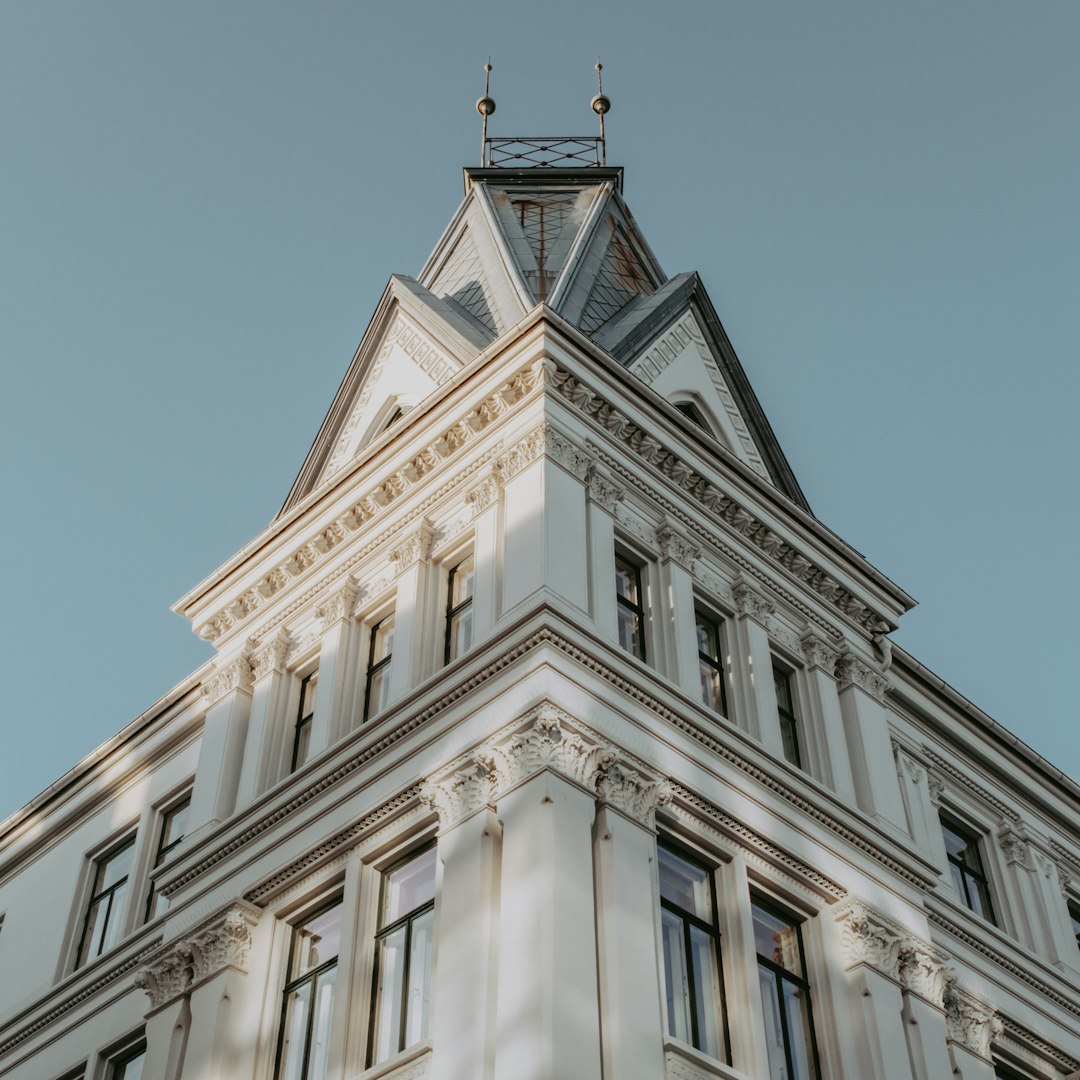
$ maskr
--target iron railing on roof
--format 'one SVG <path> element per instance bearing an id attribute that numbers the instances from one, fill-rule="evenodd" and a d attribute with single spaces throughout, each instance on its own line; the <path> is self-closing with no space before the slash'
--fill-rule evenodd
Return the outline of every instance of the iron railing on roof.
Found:
<path id="1" fill-rule="evenodd" d="M 605 150 L 603 137 L 484 137 L 484 168 L 542 168 L 599 167 L 605 164 Z"/>

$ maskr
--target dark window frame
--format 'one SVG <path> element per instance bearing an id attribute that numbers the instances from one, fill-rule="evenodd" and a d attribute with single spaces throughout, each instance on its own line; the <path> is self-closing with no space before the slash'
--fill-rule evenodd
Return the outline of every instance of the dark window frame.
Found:
<path id="1" fill-rule="evenodd" d="M 406 932 L 402 955 L 407 958 L 411 956 L 413 923 L 435 909 L 436 896 L 385 926 L 376 926 L 371 1001 L 369 1013 L 369 1025 L 367 1060 L 367 1069 L 388 1060 L 408 1049 L 406 1045 L 411 968 L 410 962 L 403 964 L 399 1023 L 399 1046 L 386 1058 L 375 1062 L 378 1011 L 379 1007 L 379 942 L 405 926 Z M 381 920 L 388 878 L 392 873 L 435 848 L 437 844 L 433 842 L 424 844 L 381 870 L 381 876 L 377 911 Z M 432 978 L 432 972 L 429 968 L 428 979 Z"/>
<path id="2" fill-rule="evenodd" d="M 695 927 L 708 935 L 712 941 L 719 985 L 719 1001 L 725 1064 L 731 1064 L 731 1046 L 723 963 L 722 935 L 719 926 L 719 910 L 716 883 L 716 866 L 701 861 L 700 857 L 668 836 L 663 835 L 657 838 L 657 846 L 665 848 L 681 859 L 705 872 L 710 887 L 710 905 L 713 918 L 712 924 L 678 906 L 675 902 L 660 895 L 661 909 L 669 911 L 683 921 L 683 944 L 685 960 L 688 970 L 693 974 L 693 954 L 690 927 Z M 687 980 L 690 1001 L 691 1045 L 702 1053 L 698 1019 L 696 980 L 692 977 Z M 665 1028 L 667 1020 L 665 1008 Z M 657 863 L 659 875 L 659 857 Z"/>
<path id="3" fill-rule="evenodd" d="M 99 892 L 94 891 L 96 882 L 105 866 L 119 854 L 135 846 L 138 833 L 131 831 L 92 860 L 92 872 L 89 895 L 86 901 L 81 934 L 75 956 L 74 971 L 86 967 L 106 952 L 108 948 L 100 949 L 94 957 L 84 955 L 91 918 L 100 902 L 107 901 L 104 917 L 105 921 L 101 936 L 103 943 L 107 935 L 110 921 L 114 916 L 112 908 L 116 892 L 130 884 L 134 867 L 134 850 L 132 854 L 132 867 L 125 876 Z M 121 910 L 117 917 L 122 925 L 127 913 L 125 903 L 125 910 Z"/>
<path id="4" fill-rule="evenodd" d="M 1070 919 L 1074 936 L 1078 950 L 1080 950 L 1080 900 L 1076 900 L 1069 898 L 1066 900 L 1067 912 Z"/>
<path id="5" fill-rule="evenodd" d="M 646 618 L 644 604 L 644 573 L 646 563 L 618 548 L 615 550 L 616 591 L 616 615 L 621 608 L 628 611 L 637 618 L 637 632 L 634 636 L 636 647 L 628 648 L 620 642 L 620 647 L 626 652 L 644 662 L 648 663 L 648 649 L 646 637 Z M 622 595 L 619 590 L 618 579 L 620 569 L 629 571 L 637 598 L 636 602 Z"/>
<path id="6" fill-rule="evenodd" d="M 367 722 L 373 715 L 370 710 L 371 702 L 371 691 L 375 678 L 381 673 L 389 668 L 393 657 L 392 649 L 380 661 L 374 661 L 379 632 L 387 622 L 395 619 L 396 610 L 390 610 L 370 626 L 369 637 L 368 661 L 365 679 L 365 687 L 362 718 L 362 722 Z"/>
<path id="7" fill-rule="evenodd" d="M 126 1070 L 126 1067 L 141 1057 L 145 1057 L 147 1046 L 145 1039 L 141 1039 L 137 1042 L 124 1048 L 118 1052 L 109 1056 L 106 1080 L 123 1080 L 123 1073 L 119 1070 Z"/>
<path id="8" fill-rule="evenodd" d="M 798 697 L 795 671 L 781 663 L 773 656 L 772 667 L 775 687 L 782 683 L 785 686 L 789 705 L 785 705 L 781 700 L 781 695 L 777 692 L 777 710 L 784 757 L 788 762 L 801 770 L 805 769 L 800 738 L 801 719 L 797 710 Z"/>
<path id="9" fill-rule="evenodd" d="M 282 1001 L 274 1069 L 275 1080 L 280 1076 L 285 1042 L 290 996 L 306 983 L 310 983 L 313 989 L 311 1000 L 313 1007 L 319 978 L 328 972 L 337 968 L 340 957 L 339 951 L 329 960 L 297 977 L 287 980 L 281 995 Z M 292 923 L 289 952 L 286 964 L 286 977 L 292 969 L 298 945 L 298 931 L 312 922 L 321 915 L 344 903 L 344 897 L 338 894 L 306 912 L 302 918 Z M 304 1044 L 300 1074 L 305 1079 L 310 1064 L 316 1008 L 310 1007 L 306 1018 Z"/>
<path id="10" fill-rule="evenodd" d="M 809 980 L 805 975 L 799 976 L 773 961 L 771 957 L 766 957 L 755 950 L 757 965 L 772 973 L 784 1046 L 785 1066 L 789 1077 L 797 1077 L 792 1054 L 792 1042 L 783 990 L 785 980 L 803 992 L 806 1006 L 806 1024 L 809 1029 L 812 1064 L 815 1076 L 806 1080 L 822 1080 L 822 1073 L 813 1015 L 812 992 Z M 755 891 L 751 891 L 751 917 L 755 906 L 791 924 L 795 931 L 800 963 L 803 973 L 807 971 L 806 953 L 802 930 L 805 919 L 776 902 L 772 898 Z"/>
<path id="11" fill-rule="evenodd" d="M 310 712 L 305 714 L 304 709 L 308 686 L 314 678 L 316 685 L 316 698 L 317 691 L 319 668 L 317 667 L 301 678 L 296 720 L 295 722 L 289 772 L 294 772 L 306 762 L 306 752 L 303 760 L 299 758 L 304 733 L 309 731 L 315 714 L 315 706 L 313 702 Z"/>
<path id="12" fill-rule="evenodd" d="M 444 645 L 443 662 L 444 666 L 460 657 L 452 657 L 452 650 L 454 639 L 454 631 L 461 616 L 472 608 L 475 591 L 476 560 L 474 552 L 468 552 L 460 557 L 447 571 L 447 586 L 444 625 Z M 454 586 L 458 573 L 466 563 L 472 563 L 473 586 L 469 596 L 455 605 L 454 600 Z M 464 655 L 472 646 L 472 633 L 470 629 L 470 641 L 460 655 Z"/>
<path id="13" fill-rule="evenodd" d="M 963 907 L 995 926 L 999 925 L 993 899 L 990 881 L 982 856 L 982 834 L 972 829 L 947 811 L 943 811 L 938 815 L 943 834 L 947 831 L 966 843 L 961 856 L 952 855 L 946 842 L 946 857 L 954 887 L 958 875 L 961 887 L 957 890 Z M 981 914 L 972 901 L 972 884 L 983 909 Z M 965 860 L 970 853 L 971 862 Z"/>
<path id="14" fill-rule="evenodd" d="M 161 812 L 158 833 L 158 842 L 152 869 L 156 869 L 183 841 L 187 831 L 168 843 L 164 843 L 169 825 L 178 813 L 185 809 L 190 809 L 192 794 L 190 789 Z M 158 895 L 152 880 L 148 892 L 143 922 L 149 922 L 153 917 L 153 908 Z"/>
<path id="15" fill-rule="evenodd" d="M 706 624 L 714 630 L 718 656 L 712 657 L 698 648 L 699 671 L 701 664 L 705 664 L 717 673 L 719 688 L 719 710 L 713 706 L 713 710 L 726 719 L 730 718 L 729 705 L 727 696 L 726 673 L 723 657 L 723 652 L 725 641 L 725 626 L 723 618 L 716 615 L 699 602 L 695 602 L 694 610 L 695 618 L 695 635 L 696 639 L 698 625 Z"/>

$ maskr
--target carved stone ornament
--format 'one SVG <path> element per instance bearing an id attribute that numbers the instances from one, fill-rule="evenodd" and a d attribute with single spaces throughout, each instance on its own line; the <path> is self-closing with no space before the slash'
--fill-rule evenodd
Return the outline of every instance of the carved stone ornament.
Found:
<path id="1" fill-rule="evenodd" d="M 860 964 L 865 964 L 892 978 L 899 978 L 900 952 L 904 940 L 892 923 L 861 901 L 854 900 L 845 904 L 836 914 L 837 920 L 842 922 L 842 935 L 846 966 L 851 967 Z"/>
<path id="2" fill-rule="evenodd" d="M 495 467 L 499 477 L 504 483 L 543 455 L 556 462 L 580 479 L 584 479 L 592 462 L 592 457 L 547 422 L 533 430 L 497 460 Z"/>
<path id="3" fill-rule="evenodd" d="M 476 756 L 494 776 L 495 789 L 502 792 L 541 770 L 548 769 L 560 773 L 590 790 L 595 790 L 600 773 L 616 761 L 616 752 L 609 746 L 589 743 L 562 724 L 557 710 L 552 706 L 541 706 L 531 726 L 505 741 L 487 745 Z"/>
<path id="4" fill-rule="evenodd" d="M 771 601 L 751 585 L 744 581 L 738 581 L 733 588 L 733 595 L 736 607 L 740 614 L 747 615 L 753 618 L 765 627 L 769 618 L 775 612 L 775 607 Z"/>
<path id="5" fill-rule="evenodd" d="M 945 786 L 943 777 L 935 770 L 927 769 L 927 787 L 932 803 L 936 806 L 940 806 L 944 791 Z"/>
<path id="6" fill-rule="evenodd" d="M 600 774 L 597 784 L 597 791 L 600 799 L 651 830 L 654 826 L 656 809 L 671 802 L 673 797 L 672 787 L 665 781 L 647 777 L 636 771 L 614 763 Z"/>
<path id="7" fill-rule="evenodd" d="M 901 748 L 897 748 L 897 760 L 898 764 L 902 770 L 909 778 L 913 784 L 918 784 L 922 779 L 924 774 L 924 770 L 921 764 L 914 758 Z"/>
<path id="8" fill-rule="evenodd" d="M 991 1044 L 994 1038 L 1001 1033 L 1003 1025 L 991 1006 L 959 986 L 954 973 L 950 972 L 946 977 L 943 1001 L 946 1015 L 948 1038 L 964 1046 L 982 1058 L 989 1060 Z"/>
<path id="9" fill-rule="evenodd" d="M 919 939 L 908 936 L 901 945 L 899 956 L 899 973 L 900 981 L 905 990 L 912 992 L 934 1005 L 941 1007 L 948 969 L 941 954 Z"/>
<path id="10" fill-rule="evenodd" d="M 187 942 L 192 958 L 192 982 L 197 983 L 226 967 L 231 966 L 242 970 L 252 941 L 251 928 L 257 923 L 258 915 L 249 908 L 234 905 L 201 927 Z"/>
<path id="11" fill-rule="evenodd" d="M 493 474 L 483 480 L 466 494 L 465 499 L 469 505 L 474 515 L 481 513 L 495 503 L 499 495 L 500 485 L 497 476 Z"/>
<path id="12" fill-rule="evenodd" d="M 1011 828 L 1007 828 L 998 834 L 999 844 L 1009 864 L 1017 864 L 1027 870 L 1033 869 L 1028 843 L 1025 837 Z"/>
<path id="13" fill-rule="evenodd" d="M 430 522 L 425 520 L 412 534 L 407 540 L 391 553 L 390 558 L 394 563 L 399 574 L 421 561 L 427 561 L 430 557 L 432 546 L 435 536 L 435 531 Z"/>
<path id="14" fill-rule="evenodd" d="M 349 582 L 342 586 L 319 607 L 316 613 L 317 617 L 321 622 L 324 630 L 332 626 L 337 622 L 351 618 L 354 612 L 358 594 L 356 586 Z"/>
<path id="15" fill-rule="evenodd" d="M 852 653 L 845 653 L 840 657 L 837 667 L 840 691 L 852 686 L 857 686 L 879 702 L 884 702 L 886 692 L 888 688 L 888 681 Z"/>
<path id="16" fill-rule="evenodd" d="M 250 694 L 250 687 L 253 680 L 252 666 L 249 657 L 244 655 L 226 664 L 203 684 L 202 690 L 208 706 L 212 706 L 231 692 L 237 690 Z"/>
<path id="17" fill-rule="evenodd" d="M 617 504 L 626 497 L 623 489 L 615 484 L 595 468 L 590 468 L 586 478 L 588 498 L 610 514 L 614 515 Z"/>
<path id="18" fill-rule="evenodd" d="M 283 670 L 287 659 L 291 642 L 289 636 L 285 633 L 280 633 L 269 641 L 256 649 L 252 654 L 250 660 L 254 681 L 258 680 L 273 672 L 279 672 Z"/>
<path id="19" fill-rule="evenodd" d="M 665 1053 L 665 1080 L 715 1080 L 720 1074 L 712 1070 L 706 1071 L 705 1067 L 689 1060 L 681 1054 L 669 1048 Z"/>
<path id="20" fill-rule="evenodd" d="M 472 757 L 464 764 L 437 775 L 423 785 L 420 794 L 421 800 L 435 809 L 439 816 L 441 827 L 446 830 L 492 802 L 493 777 L 489 769 L 477 757 Z"/>
<path id="21" fill-rule="evenodd" d="M 827 642 L 812 631 L 807 630 L 800 639 L 800 649 L 809 669 L 818 668 L 830 675 L 834 676 L 840 653 Z"/>
<path id="22" fill-rule="evenodd" d="M 147 965 L 135 973 L 134 985 L 147 993 L 150 999 L 150 1010 L 155 1010 L 187 992 L 191 982 L 192 961 L 190 951 L 185 943 L 181 942 L 170 947 L 169 951 L 154 958 Z"/>
<path id="23" fill-rule="evenodd" d="M 695 560 L 701 556 L 702 550 L 700 546 L 692 542 L 670 526 L 666 524 L 658 529 L 656 534 L 662 558 L 672 560 L 687 571 L 692 572 Z"/>

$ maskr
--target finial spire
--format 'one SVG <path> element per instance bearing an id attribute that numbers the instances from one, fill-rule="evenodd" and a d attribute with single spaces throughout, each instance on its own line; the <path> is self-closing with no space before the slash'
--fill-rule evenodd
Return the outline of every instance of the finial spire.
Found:
<path id="1" fill-rule="evenodd" d="M 489 56 L 485 65 L 485 86 L 484 95 L 476 103 L 476 107 L 482 118 L 482 140 L 481 167 L 485 166 L 487 143 L 487 125 L 488 117 L 496 111 L 496 103 L 489 93 L 490 75 L 492 67 Z"/>
<path id="2" fill-rule="evenodd" d="M 611 100 L 603 93 L 602 80 L 602 70 L 603 66 L 598 55 L 595 67 L 597 75 L 598 91 L 591 102 L 591 108 L 599 116 L 600 134 L 600 145 L 601 165 L 606 165 L 605 114 L 611 109 Z"/>

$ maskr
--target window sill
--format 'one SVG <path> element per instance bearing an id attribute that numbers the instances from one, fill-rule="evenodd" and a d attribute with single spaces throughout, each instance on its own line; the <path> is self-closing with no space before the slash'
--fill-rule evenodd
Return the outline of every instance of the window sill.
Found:
<path id="1" fill-rule="evenodd" d="M 420 1080 L 429 1076 L 432 1048 L 430 1041 L 425 1041 L 408 1048 L 399 1054 L 364 1071 L 359 1080 Z"/>
<path id="2" fill-rule="evenodd" d="M 665 1080 L 753 1080 L 749 1076 L 671 1037 L 666 1037 L 664 1043 L 665 1067 Z"/>

